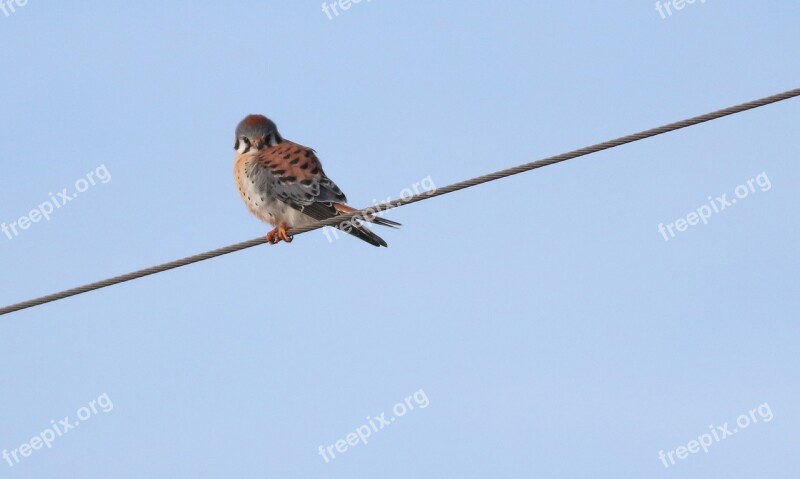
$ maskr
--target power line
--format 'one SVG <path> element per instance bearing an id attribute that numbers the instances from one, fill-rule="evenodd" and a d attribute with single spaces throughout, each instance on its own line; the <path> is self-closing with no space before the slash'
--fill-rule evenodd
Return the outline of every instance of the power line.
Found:
<path id="1" fill-rule="evenodd" d="M 800 88 L 778 94 L 662 126 L 543 159 L 460 182 L 428 192 L 424 192 L 407 198 L 390 201 L 354 212 L 314 223 L 304 227 L 291 229 L 286 232 L 292 235 L 305 233 L 327 226 L 341 225 L 358 218 L 450 193 L 564 161 L 637 141 L 767 105 L 800 96 Z M 263 244 L 266 242 L 264 237 L 255 239 L 130 273 L 5 307 L 0 309 L 0 316 L 99 289 L 217 257 Z"/>

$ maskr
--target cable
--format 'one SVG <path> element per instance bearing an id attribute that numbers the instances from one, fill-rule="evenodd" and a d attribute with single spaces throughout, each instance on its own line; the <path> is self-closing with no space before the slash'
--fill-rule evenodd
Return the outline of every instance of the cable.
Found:
<path id="1" fill-rule="evenodd" d="M 320 221 L 304 227 L 287 230 L 288 235 L 296 235 L 312 231 L 327 226 L 340 225 L 368 215 L 454 192 L 503 178 L 619 146 L 731 115 L 800 96 L 800 88 L 778 94 L 662 126 L 576 150 L 460 182 L 428 192 L 424 192 L 407 198 L 390 201 L 354 212 Z M 267 241 L 263 237 L 255 239 L 130 273 L 9 306 L 0 309 L 0 316 L 125 282 L 217 257 L 263 244 Z"/>

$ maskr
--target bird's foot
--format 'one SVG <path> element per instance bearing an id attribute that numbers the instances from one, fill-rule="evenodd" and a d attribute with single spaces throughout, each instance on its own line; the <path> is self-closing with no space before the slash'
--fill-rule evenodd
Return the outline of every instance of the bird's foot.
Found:
<path id="1" fill-rule="evenodd" d="M 283 223 L 268 233 L 266 237 L 266 241 L 270 244 L 274 245 L 282 241 L 289 243 L 291 243 L 293 239 L 293 236 L 289 236 L 286 231 L 287 227 Z"/>

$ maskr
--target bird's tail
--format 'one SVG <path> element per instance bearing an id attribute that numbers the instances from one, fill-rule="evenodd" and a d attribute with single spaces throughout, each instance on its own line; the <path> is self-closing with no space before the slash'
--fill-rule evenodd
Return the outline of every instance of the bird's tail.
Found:
<path id="1" fill-rule="evenodd" d="M 380 237 L 374 233 L 367 227 L 355 219 L 347 222 L 346 230 L 338 225 L 334 225 L 338 228 L 376 247 L 388 247 L 387 243 Z M 399 228 L 401 224 L 390 220 L 378 217 L 373 214 L 358 218 L 371 223 L 394 228 Z M 344 214 L 353 213 L 359 210 L 343 204 L 335 203 L 334 207 L 339 214 Z"/>
<path id="2" fill-rule="evenodd" d="M 377 235 L 364 225 L 351 221 L 349 225 L 351 227 L 342 230 L 376 247 L 388 247 L 387 242 Z M 337 224 L 338 229 L 341 229 Z"/>
<path id="3" fill-rule="evenodd" d="M 366 221 L 383 226 L 394 228 L 398 228 L 402 226 L 400 223 L 387 219 L 379 217 L 373 213 L 372 215 L 368 215 L 363 218 Z M 334 204 L 335 209 L 342 214 L 346 214 L 351 213 L 359 211 L 347 205 L 341 204 Z"/>
<path id="4" fill-rule="evenodd" d="M 400 223 L 390 220 L 383 218 L 378 217 L 374 216 L 371 218 L 365 218 L 366 220 L 378 225 L 385 226 L 397 229 L 402 226 Z"/>

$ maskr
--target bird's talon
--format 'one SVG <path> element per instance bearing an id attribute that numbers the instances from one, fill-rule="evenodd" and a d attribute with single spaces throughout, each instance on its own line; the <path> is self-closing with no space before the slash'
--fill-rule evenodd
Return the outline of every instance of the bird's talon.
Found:
<path id="1" fill-rule="evenodd" d="M 270 244 L 274 245 L 282 241 L 289 243 L 291 243 L 293 239 L 293 236 L 289 236 L 286 232 L 286 226 L 281 225 L 268 233 L 266 237 L 266 241 Z"/>

